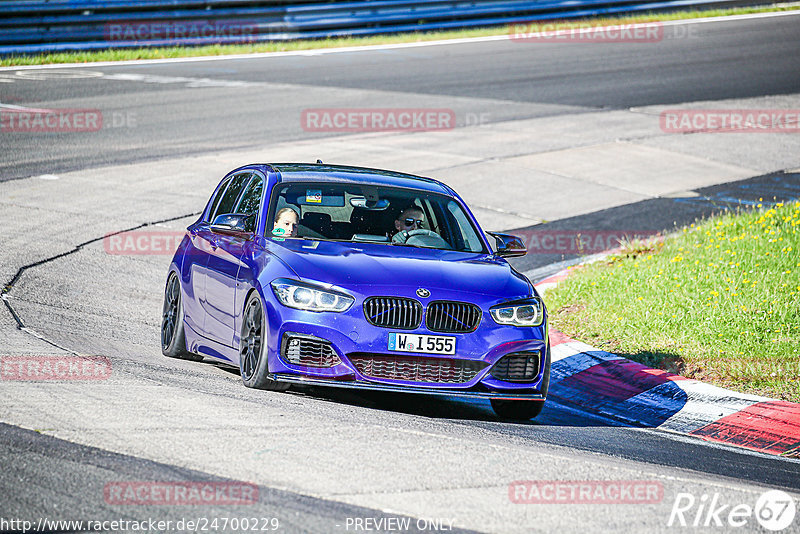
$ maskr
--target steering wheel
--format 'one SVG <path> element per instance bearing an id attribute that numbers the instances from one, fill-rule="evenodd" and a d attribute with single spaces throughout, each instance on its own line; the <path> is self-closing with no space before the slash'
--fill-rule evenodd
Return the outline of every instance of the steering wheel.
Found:
<path id="1" fill-rule="evenodd" d="M 414 245 L 422 247 L 444 249 L 451 249 L 450 245 L 435 232 L 428 229 L 421 228 L 408 231 L 401 231 L 395 234 L 392 238 L 393 243 Z"/>

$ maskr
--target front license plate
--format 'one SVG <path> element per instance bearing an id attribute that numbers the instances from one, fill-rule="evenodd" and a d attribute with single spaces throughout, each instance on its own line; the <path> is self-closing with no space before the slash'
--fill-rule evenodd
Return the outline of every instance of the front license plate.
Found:
<path id="1" fill-rule="evenodd" d="M 389 333 L 388 350 L 395 351 L 437 354 L 446 354 L 450 355 L 455 354 L 456 339 L 452 336 L 437 336 L 401 333 Z"/>

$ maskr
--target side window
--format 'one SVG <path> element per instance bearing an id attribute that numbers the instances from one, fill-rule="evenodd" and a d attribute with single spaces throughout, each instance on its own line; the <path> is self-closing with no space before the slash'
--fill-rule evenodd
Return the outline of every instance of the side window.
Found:
<path id="1" fill-rule="evenodd" d="M 225 192 L 230 182 L 230 178 L 223 182 L 215 192 L 215 196 L 212 201 L 211 207 L 208 213 L 208 220 L 211 220 L 213 215 L 218 207 L 219 203 Z"/>
<path id="2" fill-rule="evenodd" d="M 263 177 L 254 173 L 252 178 L 245 189 L 234 212 L 249 215 L 258 214 L 260 209 L 264 183 Z M 257 217 L 253 217 L 249 219 L 249 226 L 248 231 L 255 231 L 257 222 Z"/>
<path id="3" fill-rule="evenodd" d="M 465 251 L 474 252 L 479 252 L 483 251 L 483 245 L 478 235 L 474 230 L 466 215 L 454 200 L 447 203 L 448 210 L 452 213 L 459 228 L 454 230 L 462 234 L 456 237 L 463 242 Z"/>
<path id="4" fill-rule="evenodd" d="M 210 219 L 213 222 L 217 215 L 223 214 L 232 213 L 237 200 L 249 178 L 251 174 L 250 172 L 246 172 L 234 176 L 215 210 L 213 210 Z"/>
<path id="5" fill-rule="evenodd" d="M 260 175 L 254 174 L 252 179 L 247 186 L 234 212 L 250 215 L 258 213 L 260 207 L 264 184 L 263 179 Z"/>

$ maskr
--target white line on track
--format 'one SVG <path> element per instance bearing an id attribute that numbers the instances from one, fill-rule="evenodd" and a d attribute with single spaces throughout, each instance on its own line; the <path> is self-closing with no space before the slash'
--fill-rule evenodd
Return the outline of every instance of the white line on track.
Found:
<path id="1" fill-rule="evenodd" d="M 0 109 L 8 110 L 12 112 L 20 112 L 43 113 L 49 113 L 55 111 L 55 110 L 40 108 L 32 108 L 21 106 L 9 104 L 5 104 L 0 101 Z"/>
<path id="2" fill-rule="evenodd" d="M 165 84 L 182 83 L 191 88 L 206 87 L 262 87 L 268 85 L 260 82 L 232 81 L 233 80 L 220 80 L 208 78 L 196 78 L 165 76 L 142 74 L 118 73 L 120 74 L 106 74 L 102 77 L 107 80 L 126 81 L 157 84 Z"/>
<path id="3" fill-rule="evenodd" d="M 0 67 L 0 71 L 15 71 L 72 68 L 164 64 L 247 59 L 259 59 L 276 57 L 309 56 L 344 53 L 354 53 L 368 51 L 402 49 L 446 45 L 468 44 L 509 40 L 513 37 L 509 34 L 502 35 L 406 43 L 389 44 L 290 51 L 244 54 L 139 60 L 113 61 Z M 800 9 L 791 11 L 774 12 L 678 20 L 658 22 L 662 26 L 690 25 L 717 22 L 732 22 L 736 21 L 800 15 Z M 593 27 L 591 31 L 601 32 L 615 27 Z"/>

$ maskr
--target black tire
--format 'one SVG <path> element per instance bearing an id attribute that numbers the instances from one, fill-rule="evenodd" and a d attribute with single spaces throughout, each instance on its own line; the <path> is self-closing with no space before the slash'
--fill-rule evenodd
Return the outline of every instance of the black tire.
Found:
<path id="1" fill-rule="evenodd" d="M 190 353 L 186 350 L 186 346 L 183 319 L 182 297 L 178 277 L 173 271 L 168 278 L 165 290 L 164 302 L 162 310 L 161 337 L 162 352 L 165 356 L 193 361 L 201 361 L 204 357 Z"/>
<path id="2" fill-rule="evenodd" d="M 250 388 L 262 389 L 272 391 L 284 391 L 289 388 L 289 384 L 278 382 L 269 378 L 269 372 L 265 345 L 266 333 L 266 323 L 262 303 L 257 293 L 253 292 L 248 299 L 244 310 L 240 342 L 239 357 L 240 372 L 244 385 Z"/>
<path id="3" fill-rule="evenodd" d="M 494 411 L 500 418 L 506 419 L 523 421 L 534 418 L 540 414 L 544 406 L 545 401 L 531 400 L 520 400 L 522 401 L 492 399 L 491 404 Z"/>

